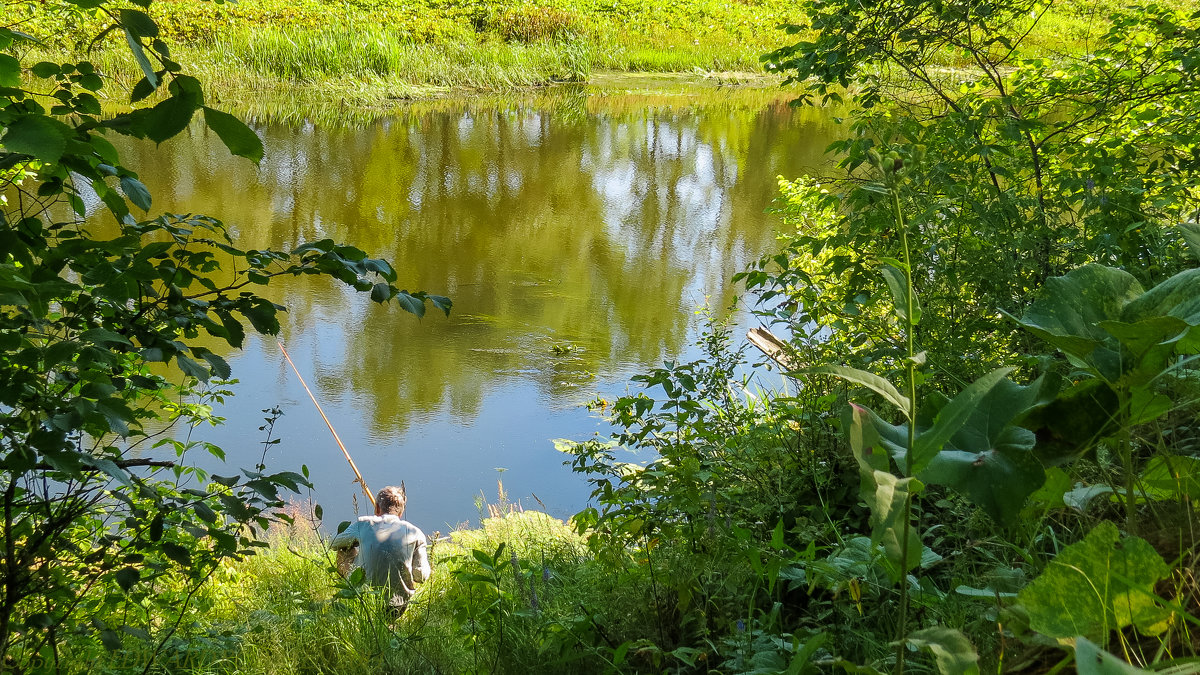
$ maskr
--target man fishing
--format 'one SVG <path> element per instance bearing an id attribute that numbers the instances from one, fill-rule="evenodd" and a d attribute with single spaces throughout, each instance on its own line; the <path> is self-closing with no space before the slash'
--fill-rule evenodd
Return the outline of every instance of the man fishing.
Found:
<path id="1" fill-rule="evenodd" d="M 373 585 L 389 588 L 392 595 L 389 605 L 398 612 L 402 612 L 408 601 L 415 592 L 415 585 L 429 578 L 431 569 L 426 548 L 426 536 L 418 527 L 402 519 L 406 506 L 406 493 L 402 482 L 400 487 L 390 486 L 383 488 L 375 497 L 375 515 L 361 517 L 331 540 L 330 547 L 335 550 L 358 548 L 353 566 L 362 567 L 367 581 Z"/>

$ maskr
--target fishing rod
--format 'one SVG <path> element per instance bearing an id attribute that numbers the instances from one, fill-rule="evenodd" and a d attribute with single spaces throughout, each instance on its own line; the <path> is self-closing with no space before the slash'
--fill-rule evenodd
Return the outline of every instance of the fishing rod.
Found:
<path id="1" fill-rule="evenodd" d="M 371 492 L 359 470 L 333 426 L 292 360 L 281 340 L 276 341 L 290 366 L 319 412 L 351 467 L 356 477 L 356 481 L 361 487 L 374 509 L 375 500 Z"/>

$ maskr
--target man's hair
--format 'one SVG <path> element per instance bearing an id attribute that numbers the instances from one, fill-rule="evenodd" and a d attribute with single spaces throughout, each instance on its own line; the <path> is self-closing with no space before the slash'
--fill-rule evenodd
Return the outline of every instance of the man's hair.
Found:
<path id="1" fill-rule="evenodd" d="M 403 482 L 399 487 L 393 486 L 389 486 L 382 488 L 376 496 L 375 502 L 377 515 L 384 515 L 391 514 L 400 517 L 404 516 L 407 501 L 405 488 Z"/>

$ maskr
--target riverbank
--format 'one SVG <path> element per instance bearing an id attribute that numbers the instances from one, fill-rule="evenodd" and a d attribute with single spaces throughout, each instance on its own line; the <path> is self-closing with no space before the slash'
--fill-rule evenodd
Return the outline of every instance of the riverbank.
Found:
<path id="1" fill-rule="evenodd" d="M 603 73 L 686 73 L 732 83 L 775 85 L 782 78 L 765 72 L 761 55 L 802 38 L 780 29 L 783 24 L 803 24 L 802 6 L 780 0 L 746 0 L 728 3 L 711 0 L 685 0 L 664 4 L 635 0 L 562 0 L 549 6 L 473 0 L 425 0 L 400 6 L 376 0 L 325 3 L 312 0 L 246 0 L 237 4 L 166 0 L 154 3 L 150 11 L 175 59 L 204 81 L 213 99 L 234 102 L 273 97 L 291 99 L 294 105 L 324 107 L 331 105 L 381 109 L 409 99 L 438 97 L 453 91 L 500 91 L 565 82 L 590 82 Z M 26 9 L 18 25 L 42 41 L 41 56 L 54 62 L 66 55 L 85 56 L 114 79 L 131 87 L 142 74 L 117 30 L 94 42 L 90 40 L 105 29 L 107 16 L 73 10 Z M 1081 0 L 1059 6 L 1042 18 L 1024 43 L 1030 55 L 1082 53 L 1103 23 L 1095 20 L 1099 5 Z M 958 66 L 961 55 L 946 53 L 945 66 Z"/>

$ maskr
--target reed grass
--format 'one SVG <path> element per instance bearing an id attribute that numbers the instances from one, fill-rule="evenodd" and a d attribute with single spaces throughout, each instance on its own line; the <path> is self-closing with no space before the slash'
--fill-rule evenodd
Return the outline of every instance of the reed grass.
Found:
<path id="1" fill-rule="evenodd" d="M 543 42 L 510 45 L 501 43 L 432 45 L 412 43 L 404 34 L 385 27 L 336 28 L 328 30 L 268 26 L 264 27 L 237 27 L 228 31 L 210 45 L 203 55 L 205 61 L 229 64 L 236 68 L 292 81 L 309 82 L 335 77 L 345 77 L 367 81 L 402 81 L 410 85 L 422 85 L 500 89 L 586 79 L 591 71 L 591 57 L 586 47 L 578 43 L 559 45 Z"/>

